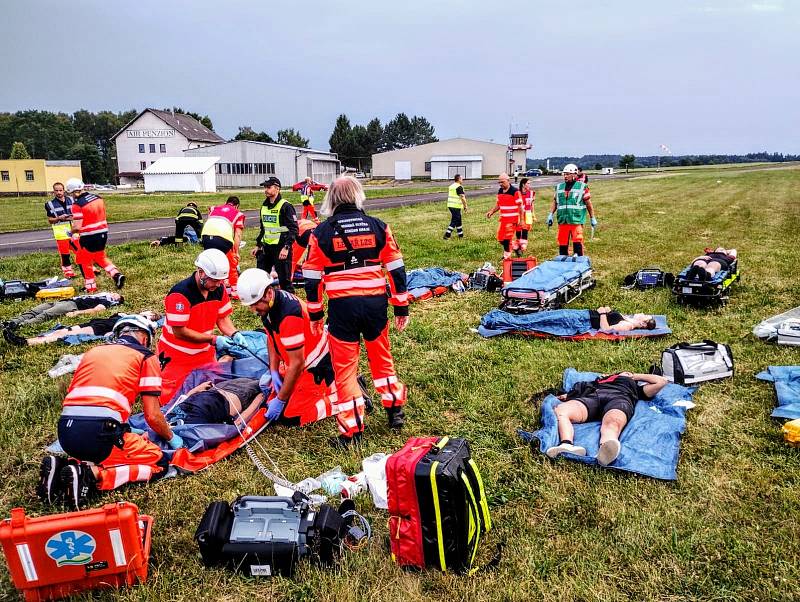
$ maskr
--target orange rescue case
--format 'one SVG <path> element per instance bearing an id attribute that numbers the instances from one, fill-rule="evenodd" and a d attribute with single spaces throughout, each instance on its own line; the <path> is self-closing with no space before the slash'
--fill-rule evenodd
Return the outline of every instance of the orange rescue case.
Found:
<path id="1" fill-rule="evenodd" d="M 538 265 L 538 261 L 536 257 L 532 256 L 527 257 L 511 258 L 507 258 L 503 260 L 503 280 L 504 284 L 507 284 L 518 278 L 528 271 L 532 269 Z"/>
<path id="2" fill-rule="evenodd" d="M 149 516 L 139 515 L 137 506 L 127 502 L 118 502 L 101 508 L 35 518 L 26 517 L 24 509 L 16 508 L 11 511 L 11 517 L 0 522 L 0 539 L 13 582 L 28 602 L 59 599 L 81 591 L 104 587 L 120 587 L 146 581 L 153 519 Z"/>

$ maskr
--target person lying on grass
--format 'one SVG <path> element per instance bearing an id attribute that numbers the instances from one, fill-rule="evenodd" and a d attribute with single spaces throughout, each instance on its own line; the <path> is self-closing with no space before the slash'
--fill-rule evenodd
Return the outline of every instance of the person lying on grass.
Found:
<path id="1" fill-rule="evenodd" d="M 235 378 L 221 381 L 215 384 L 210 381 L 203 382 L 187 392 L 184 397 L 165 415 L 170 426 L 185 424 L 233 424 L 241 428 L 245 426 L 262 405 L 265 396 L 259 385 L 259 380 L 250 378 Z"/>
<path id="2" fill-rule="evenodd" d="M 656 328 L 656 322 L 652 315 L 644 314 L 635 314 L 632 316 L 626 316 L 615 310 L 604 305 L 596 310 L 589 310 L 591 326 L 594 330 L 607 331 L 624 332 L 636 330 L 652 330 Z"/>
<path id="3" fill-rule="evenodd" d="M 687 274 L 687 278 L 691 279 L 707 281 L 712 279 L 719 271 L 728 271 L 731 265 L 737 258 L 737 249 L 726 249 L 723 247 L 717 247 L 714 251 L 694 259 L 690 268 Z"/>
<path id="4" fill-rule="evenodd" d="M 615 461 L 621 451 L 620 436 L 623 429 L 633 416 L 636 403 L 639 399 L 650 400 L 669 382 L 665 378 L 657 375 L 626 372 L 599 377 L 593 381 L 576 383 L 569 392 L 558 397 L 563 402 L 555 406 L 560 443 L 546 450 L 546 455 L 552 459 L 565 452 L 581 456 L 586 456 L 586 449 L 574 444 L 574 424 L 601 420 L 599 449 L 596 458 L 599 465 L 606 466 Z"/>
<path id="5" fill-rule="evenodd" d="M 6 340 L 14 345 L 25 346 L 33 346 L 52 343 L 62 340 L 69 336 L 79 335 L 98 336 L 106 336 L 112 333 L 114 327 L 119 320 L 130 316 L 131 314 L 116 313 L 106 318 L 96 318 L 80 324 L 55 330 L 46 334 L 38 335 L 27 339 L 12 332 L 6 333 Z M 156 312 L 147 310 L 136 314 L 156 323 L 162 316 Z"/>

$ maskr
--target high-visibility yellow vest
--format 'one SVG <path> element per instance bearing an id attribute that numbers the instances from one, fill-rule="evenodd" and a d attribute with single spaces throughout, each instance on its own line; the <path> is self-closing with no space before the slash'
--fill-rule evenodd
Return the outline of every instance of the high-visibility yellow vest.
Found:
<path id="1" fill-rule="evenodd" d="M 233 243 L 234 237 L 233 226 L 229 220 L 221 216 L 209 216 L 203 227 L 201 236 L 218 236 Z"/>
<path id="2" fill-rule="evenodd" d="M 55 240 L 66 240 L 70 238 L 71 234 L 71 229 L 72 225 L 71 222 L 59 222 L 51 225 L 53 234 Z"/>
<path id="3" fill-rule="evenodd" d="M 460 195 L 456 192 L 458 187 L 462 186 L 462 184 L 455 182 L 449 186 L 448 191 L 447 207 L 461 209 L 463 206 L 462 201 Z"/>
<path id="4" fill-rule="evenodd" d="M 280 225 L 279 220 L 281 208 L 286 203 L 286 199 L 281 199 L 273 208 L 269 208 L 266 204 L 262 205 L 260 211 L 260 217 L 264 232 L 262 239 L 262 244 L 267 245 L 275 245 L 279 244 L 281 234 L 289 231 L 287 227 Z"/>

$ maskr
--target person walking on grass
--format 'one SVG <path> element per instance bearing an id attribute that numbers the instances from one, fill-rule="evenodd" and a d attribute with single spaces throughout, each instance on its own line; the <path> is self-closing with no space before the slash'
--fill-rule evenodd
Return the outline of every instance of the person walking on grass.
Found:
<path id="1" fill-rule="evenodd" d="M 495 205 L 486 215 L 487 219 L 497 212 L 501 212 L 496 236 L 503 249 L 503 259 L 510 259 L 513 250 L 518 250 L 518 244 L 515 238 L 516 231 L 519 225 L 523 221 L 522 206 L 522 200 L 519 190 L 511 184 L 508 173 L 501 173 L 498 177 L 499 189 L 497 195 L 497 201 Z"/>
<path id="2" fill-rule="evenodd" d="M 554 218 L 558 223 L 557 241 L 559 246 L 559 255 L 568 255 L 570 240 L 572 240 L 573 253 L 577 256 L 584 256 L 584 236 L 583 227 L 588 213 L 593 229 L 597 224 L 588 186 L 582 182 L 577 181 L 578 169 L 575 164 L 568 164 L 563 169 L 564 181 L 558 184 L 555 189 L 554 196 L 547 222 L 548 227 L 553 226 Z"/>
<path id="3" fill-rule="evenodd" d="M 451 219 L 443 237 L 447 241 L 451 236 L 454 229 L 459 238 L 463 238 L 462 216 L 462 212 L 467 213 L 467 202 L 462 183 L 462 175 L 456 174 L 448 189 L 447 207 L 451 215 Z"/>
<path id="4" fill-rule="evenodd" d="M 73 278 L 75 274 L 71 261 L 71 248 L 70 243 L 72 224 L 72 198 L 66 196 L 64 186 L 61 182 L 57 182 L 53 184 L 54 197 L 44 205 L 48 221 L 51 226 L 59 255 L 62 272 L 65 278 Z"/>

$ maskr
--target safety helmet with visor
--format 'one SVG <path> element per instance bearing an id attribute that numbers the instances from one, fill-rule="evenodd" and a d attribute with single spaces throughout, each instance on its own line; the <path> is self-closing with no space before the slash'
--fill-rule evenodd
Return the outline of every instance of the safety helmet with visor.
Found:
<path id="1" fill-rule="evenodd" d="M 243 306 L 252 306 L 263 298 L 267 289 L 275 283 L 272 277 L 266 272 L 258 268 L 249 268 L 240 274 L 237 286 L 237 293 Z"/>
<path id="2" fill-rule="evenodd" d="M 65 186 L 65 190 L 67 194 L 71 194 L 77 191 L 83 190 L 85 188 L 85 184 L 83 182 L 80 178 L 71 178 L 67 180 Z"/>
<path id="3" fill-rule="evenodd" d="M 224 253 L 217 249 L 207 249 L 200 253 L 195 261 L 194 265 L 202 270 L 208 278 L 215 280 L 224 280 L 228 278 L 230 267 L 228 259 Z"/>
<path id="4" fill-rule="evenodd" d="M 578 172 L 578 167 L 574 164 L 566 164 L 562 170 L 562 174 L 577 174 Z"/>
<path id="5" fill-rule="evenodd" d="M 113 337 L 117 339 L 128 332 L 135 331 L 147 333 L 147 341 L 146 346 L 150 346 L 156 327 L 155 323 L 143 315 L 123 315 L 114 325 L 112 331 Z"/>

